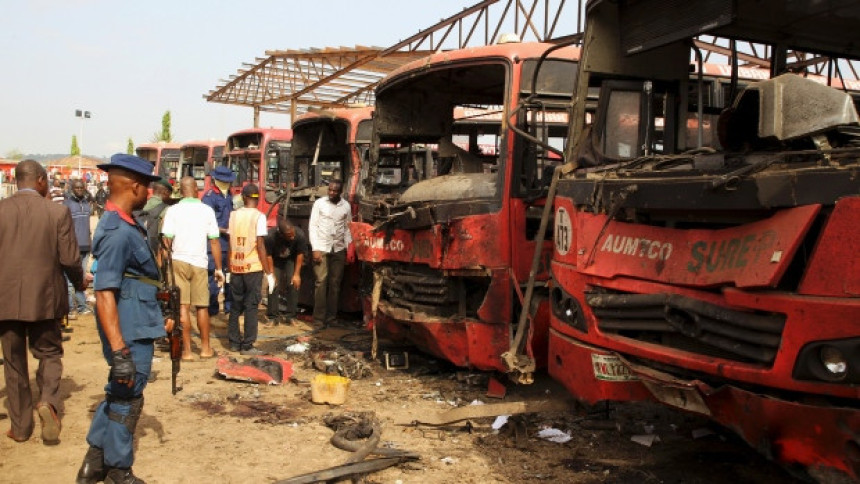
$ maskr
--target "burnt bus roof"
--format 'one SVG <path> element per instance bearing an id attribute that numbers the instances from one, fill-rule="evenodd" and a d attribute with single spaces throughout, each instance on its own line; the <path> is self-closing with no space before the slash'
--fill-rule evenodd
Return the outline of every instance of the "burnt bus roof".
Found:
<path id="1" fill-rule="evenodd" d="M 225 140 L 195 140 L 191 141 L 188 141 L 181 144 L 181 148 L 192 147 L 212 147 L 225 146 Z"/>
<path id="2" fill-rule="evenodd" d="M 586 9 L 587 13 L 609 3 L 618 5 L 623 50 L 629 54 L 657 47 L 702 34 L 762 43 L 783 45 L 787 48 L 841 57 L 860 58 L 860 44 L 857 40 L 857 27 L 860 23 L 860 3 L 855 0 L 829 0 L 825 2 L 772 0 L 589 0 Z"/>
<path id="3" fill-rule="evenodd" d="M 436 53 L 404 65 L 388 74 L 379 84 L 377 91 L 383 90 L 389 85 L 396 82 L 405 74 L 420 68 L 430 68 L 454 62 L 474 60 L 481 58 L 494 58 L 514 60 L 520 60 L 540 57 L 546 50 L 554 46 L 554 44 L 534 42 L 516 42 L 510 43 L 490 45 Z M 547 59 L 578 60 L 580 49 L 576 47 L 567 47 L 553 51 Z"/>
<path id="4" fill-rule="evenodd" d="M 358 129 L 358 124 L 362 121 L 372 119 L 373 107 L 369 106 L 362 106 L 360 107 L 328 108 L 317 111 L 308 111 L 297 118 L 292 124 L 292 130 L 299 130 L 305 125 L 312 124 L 320 120 L 327 121 L 341 120 L 347 122 L 350 126 L 349 143 L 355 143 Z"/>

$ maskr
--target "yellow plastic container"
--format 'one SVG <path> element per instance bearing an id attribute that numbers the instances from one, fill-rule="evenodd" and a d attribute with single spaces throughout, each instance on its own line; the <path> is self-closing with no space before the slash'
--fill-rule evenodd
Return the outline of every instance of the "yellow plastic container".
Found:
<path id="1" fill-rule="evenodd" d="M 345 402 L 351 380 L 342 376 L 318 374 L 311 380 L 311 397 L 313 403 L 322 404 L 341 405 Z"/>

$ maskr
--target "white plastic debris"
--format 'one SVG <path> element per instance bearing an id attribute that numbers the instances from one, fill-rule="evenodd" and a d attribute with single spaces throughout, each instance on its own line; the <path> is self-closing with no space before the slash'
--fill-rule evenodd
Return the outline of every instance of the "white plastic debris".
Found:
<path id="1" fill-rule="evenodd" d="M 651 447 L 655 442 L 660 442 L 659 436 L 655 434 L 646 434 L 642 435 L 635 435 L 631 436 L 631 441 L 647 447 Z"/>
<path id="2" fill-rule="evenodd" d="M 538 432 L 538 437 L 555 443 L 565 443 L 571 440 L 571 434 L 558 429 L 552 428 L 546 428 Z"/>
<path id="3" fill-rule="evenodd" d="M 457 461 L 457 459 L 450 457 L 444 457 L 440 459 L 440 461 L 446 464 L 451 465 L 455 464 Z"/>
<path id="4" fill-rule="evenodd" d="M 296 343 L 286 347 L 285 352 L 293 354 L 303 354 L 309 350 L 309 345 L 306 343 Z"/>
<path id="5" fill-rule="evenodd" d="M 476 405 L 484 405 L 484 402 L 477 399 L 475 399 L 469 404 L 473 406 Z"/>
<path id="6" fill-rule="evenodd" d="M 491 426 L 493 430 L 498 430 L 502 428 L 508 421 L 509 417 L 508 415 L 502 415 L 497 417 Z"/>

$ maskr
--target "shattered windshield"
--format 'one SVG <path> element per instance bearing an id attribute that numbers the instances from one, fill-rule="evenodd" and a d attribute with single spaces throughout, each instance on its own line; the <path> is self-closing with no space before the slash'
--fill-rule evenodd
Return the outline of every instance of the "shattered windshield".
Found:
<path id="1" fill-rule="evenodd" d="M 305 188 L 327 186 L 330 181 L 335 179 L 343 180 L 345 175 L 350 173 L 349 160 L 349 147 L 347 139 L 348 124 L 345 120 L 318 118 L 311 121 L 294 126 L 293 149 L 295 164 L 292 180 L 293 187 L 300 191 Z M 299 191 L 293 196 L 302 196 Z"/>
<path id="2" fill-rule="evenodd" d="M 484 197 L 495 195 L 500 171 L 500 153 L 504 144 L 504 137 L 501 130 L 509 74 L 507 64 L 497 61 L 475 65 L 458 65 L 435 70 L 387 86 L 377 94 L 375 128 L 378 135 L 378 144 L 372 152 L 373 174 L 368 182 L 370 192 L 380 194 L 402 194 L 416 184 L 437 178 L 456 176 L 470 179 L 483 187 L 473 196 Z"/>

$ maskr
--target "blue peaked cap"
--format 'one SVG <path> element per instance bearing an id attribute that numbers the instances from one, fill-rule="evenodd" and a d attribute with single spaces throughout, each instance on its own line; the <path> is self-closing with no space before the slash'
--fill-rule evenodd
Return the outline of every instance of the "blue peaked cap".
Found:
<path id="1" fill-rule="evenodd" d="M 233 182 L 235 179 L 235 175 L 231 169 L 225 166 L 219 166 L 211 171 L 210 175 L 214 178 L 219 181 L 226 182 Z"/>
<path id="2" fill-rule="evenodd" d="M 156 181 L 160 179 L 158 175 L 153 175 L 154 164 L 144 159 L 137 156 L 122 153 L 118 153 L 111 156 L 110 163 L 97 165 L 98 168 L 104 171 L 108 171 L 113 168 L 121 168 L 141 175 L 149 181 Z"/>

